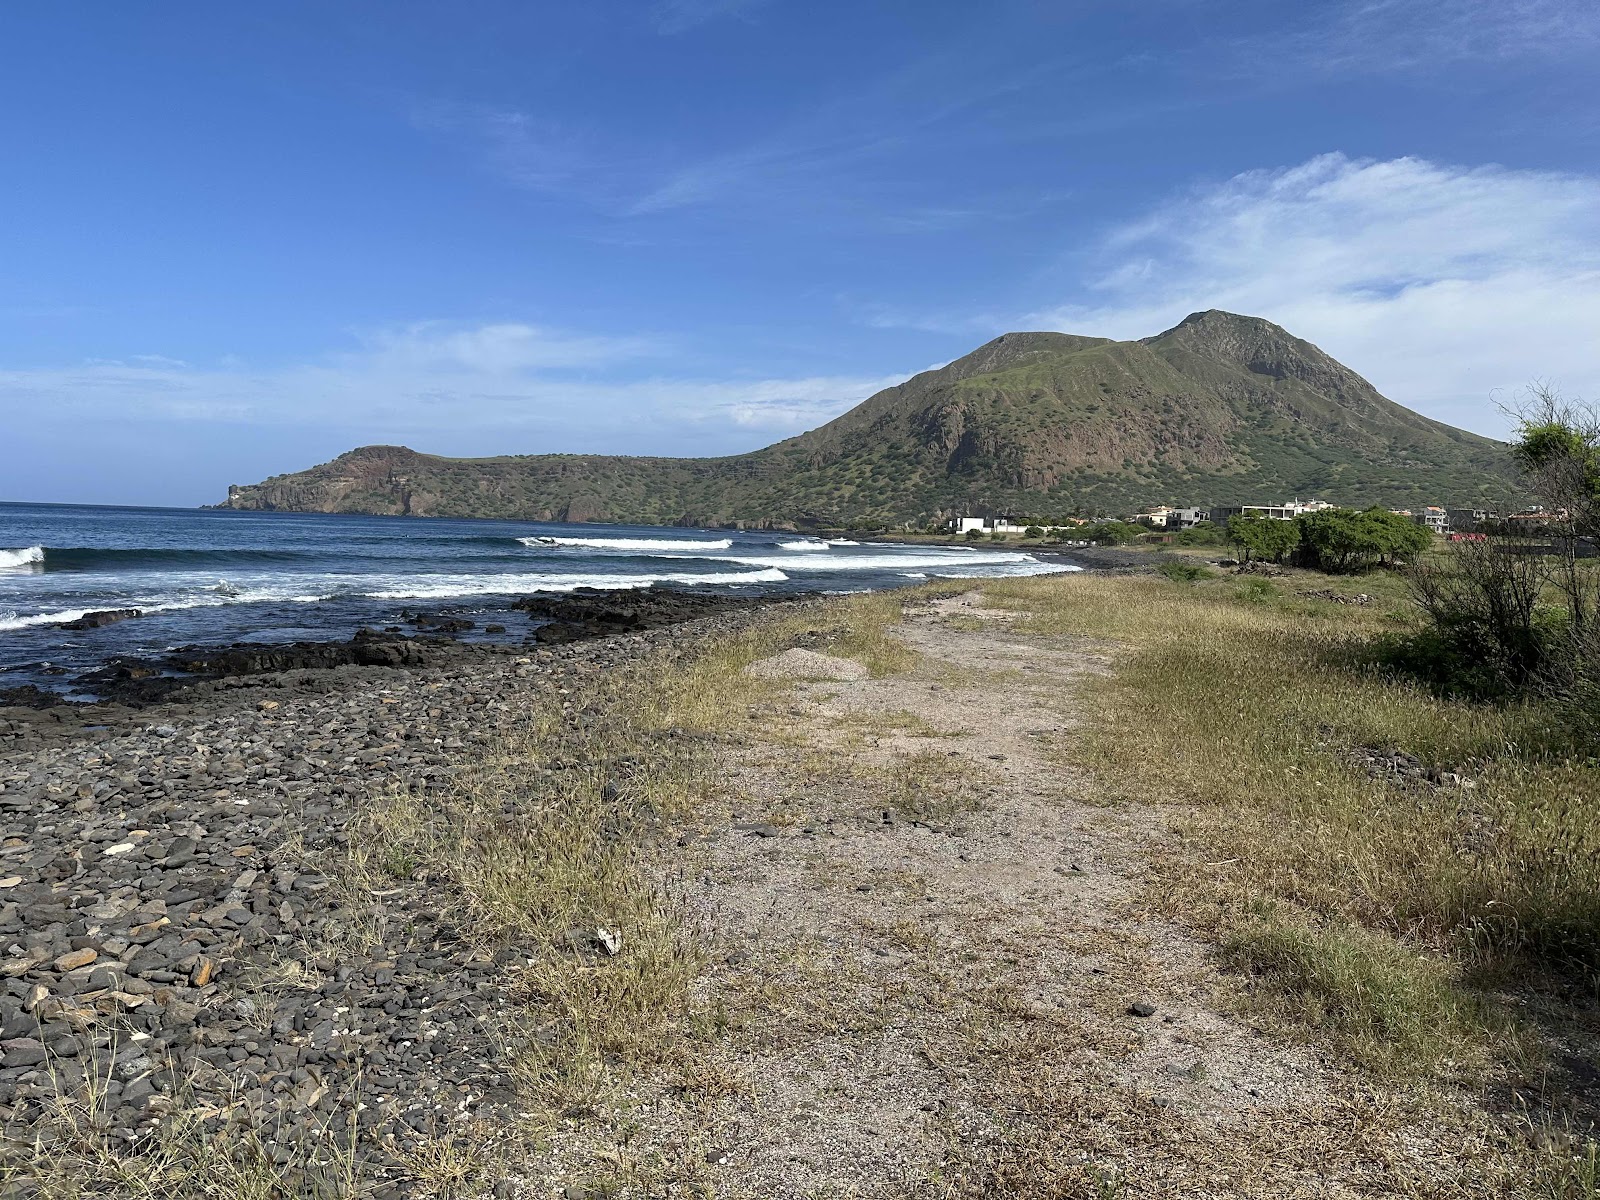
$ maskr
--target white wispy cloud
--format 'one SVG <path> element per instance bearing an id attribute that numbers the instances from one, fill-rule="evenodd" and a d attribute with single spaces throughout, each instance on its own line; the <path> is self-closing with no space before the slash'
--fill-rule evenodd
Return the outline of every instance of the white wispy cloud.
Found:
<path id="1" fill-rule="evenodd" d="M 1587 59 L 1600 47 L 1600 6 L 1589 0 L 1328 0 L 1313 4 L 1282 5 L 1270 10 L 1242 9 L 1220 12 L 1212 33 L 1186 48 L 1165 51 L 1165 65 L 1206 78 L 1220 78 L 1273 89 L 1288 81 L 1297 83 L 1313 77 L 1397 75 L 1415 84 L 1438 72 L 1474 67 L 1487 69 Z M 1183 6 L 1195 0 L 1171 0 Z"/>
<path id="2" fill-rule="evenodd" d="M 826 423 L 882 389 L 904 382 L 908 373 L 876 377 L 826 376 L 785 380 L 777 379 L 713 384 L 667 385 L 680 393 L 681 412 L 694 414 L 694 418 L 703 422 L 725 421 L 742 428 L 786 436 Z"/>
<path id="3" fill-rule="evenodd" d="M 424 132 L 456 139 L 472 147 L 489 171 L 513 186 L 531 192 L 581 194 L 600 204 L 613 202 L 613 194 L 627 187 L 603 155 L 595 152 L 594 137 L 574 130 L 568 122 L 520 109 L 478 104 L 435 102 L 416 106 L 409 112 L 412 125 Z"/>
<path id="4" fill-rule="evenodd" d="M 578 334 L 514 322 L 468 325 L 436 320 L 413 323 L 399 328 L 380 330 L 366 336 L 364 349 L 349 358 L 354 364 L 410 372 L 441 369 L 488 373 L 599 366 L 659 355 L 670 349 L 666 340 L 647 336 L 622 337 Z"/>
<path id="5" fill-rule="evenodd" d="M 999 119 L 994 111 L 1033 89 L 1060 86 L 1066 67 L 1059 58 L 1019 64 L 1012 43 L 967 43 L 884 68 L 862 82 L 810 96 L 745 141 L 724 145 L 656 141 L 564 116 L 558 106 L 547 111 L 444 101 L 416 105 L 408 114 L 415 128 L 457 143 L 500 180 L 525 191 L 570 200 L 620 225 L 699 211 L 716 212 L 720 218 L 746 217 L 765 224 L 802 212 L 807 222 L 869 227 L 883 233 L 926 236 L 977 223 L 1009 219 L 1038 208 L 1040 195 L 964 182 L 959 196 L 910 182 L 899 160 L 936 138 L 944 154 L 1017 136 L 1016 122 Z M 748 15 L 765 0 L 676 0 L 658 7 L 660 19 L 674 32 L 720 17 Z"/>
<path id="6" fill-rule="evenodd" d="M 432 320 L 367 334 L 358 347 L 303 363 L 257 370 L 236 361 L 206 366 L 156 354 L 31 369 L 0 369 L 0 411 L 29 411 L 43 420 L 206 423 L 281 428 L 362 430 L 365 441 L 480 431 L 526 446 L 528 438 L 561 438 L 538 448 L 651 453 L 662 435 L 687 443 L 702 438 L 721 450 L 744 450 L 822 423 L 906 375 L 723 378 L 646 372 L 650 362 L 670 353 L 670 347 L 654 337 L 577 334 L 512 322 L 471 325 Z"/>
<path id="7" fill-rule="evenodd" d="M 1582 55 L 1600 45 L 1600 6 L 1589 0 L 1351 0 L 1328 8 L 1324 17 L 1306 22 L 1298 48 L 1334 67 L 1387 70 L 1435 67 L 1466 61 L 1493 62 L 1533 57 Z"/>
<path id="8" fill-rule="evenodd" d="M 667 35 L 679 34 L 713 21 L 728 18 L 749 18 L 758 10 L 770 4 L 773 0 L 658 0 L 651 8 L 651 20 L 657 31 Z"/>
<path id="9" fill-rule="evenodd" d="M 1288 169 L 1255 171 L 1191 189 L 1104 236 L 1095 254 L 1096 264 L 1075 300 L 1019 318 L 1017 324 L 1125 338 L 1149 335 L 1199 309 L 1218 308 L 1266 317 L 1317 344 L 1367 377 L 1389 397 L 1451 423 L 1492 433 L 1506 425 L 1496 405 L 1534 378 L 1552 378 L 1576 393 L 1600 394 L 1600 180 L 1588 176 L 1487 167 L 1458 167 L 1409 158 L 1372 162 L 1329 153 Z"/>

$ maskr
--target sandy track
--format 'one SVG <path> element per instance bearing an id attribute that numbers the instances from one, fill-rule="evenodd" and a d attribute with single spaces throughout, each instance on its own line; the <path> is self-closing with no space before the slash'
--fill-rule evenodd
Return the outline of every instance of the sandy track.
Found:
<path id="1" fill-rule="evenodd" d="M 1082 680 L 1107 668 L 1099 655 L 1058 641 L 1018 635 L 974 593 L 913 608 L 896 632 L 921 658 L 915 671 L 883 678 L 798 681 L 776 707 L 752 711 L 724 754 L 732 785 L 725 823 L 685 839 L 675 868 L 688 905 L 716 949 L 693 1006 L 719 1023 L 686 1064 L 642 1089 L 627 1134 L 607 1153 L 698 1195 L 813 1198 L 973 1195 L 1229 1197 L 1472 1194 L 1471 1181 L 1452 1179 L 1448 1154 L 1310 1049 L 1287 1046 L 1236 1013 L 1237 987 L 1178 926 L 1139 910 L 1149 854 L 1168 835 L 1158 809 L 1104 807 L 1059 749 L 1077 719 Z"/>

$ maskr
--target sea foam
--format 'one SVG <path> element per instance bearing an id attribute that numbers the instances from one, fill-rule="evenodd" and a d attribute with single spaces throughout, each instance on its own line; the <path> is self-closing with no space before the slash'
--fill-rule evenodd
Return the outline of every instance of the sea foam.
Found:
<path id="1" fill-rule="evenodd" d="M 644 575 L 508 575 L 441 578 L 432 583 L 424 582 L 426 576 L 404 585 L 376 590 L 367 588 L 347 594 L 382 600 L 439 599 L 477 595 L 512 594 L 539 591 L 570 591 L 580 588 L 613 590 L 646 587 L 663 582 L 691 585 L 721 586 L 784 582 L 789 577 L 781 570 L 766 569 L 752 571 L 717 573 L 664 573 Z"/>
<path id="2" fill-rule="evenodd" d="M 786 570 L 807 572 L 860 571 L 899 571 L 945 567 L 964 569 L 976 567 L 1006 568 L 1025 565 L 1043 565 L 1029 554 L 999 552 L 958 552 L 919 549 L 904 553 L 835 555 L 799 559 L 774 556 L 727 556 L 716 561 L 755 567 L 781 567 Z"/>
<path id="3" fill-rule="evenodd" d="M 725 550 L 731 547 L 732 539 L 702 540 L 665 538 L 661 539 L 641 538 L 595 538 L 547 536 L 518 537 L 519 542 L 528 547 L 562 546 L 609 550 L 645 551 L 666 550 Z"/>
<path id="4" fill-rule="evenodd" d="M 0 549 L 0 569 L 6 569 L 30 566 L 42 563 L 45 558 L 45 549 L 42 545 L 16 549 Z"/>

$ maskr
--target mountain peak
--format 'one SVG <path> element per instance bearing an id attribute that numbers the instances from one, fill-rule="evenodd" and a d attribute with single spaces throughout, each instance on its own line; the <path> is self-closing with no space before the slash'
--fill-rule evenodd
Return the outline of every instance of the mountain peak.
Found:
<path id="1" fill-rule="evenodd" d="M 1277 340 L 1300 342 L 1281 327 L 1266 319 L 1217 309 L 1192 312 L 1176 325 L 1158 334 L 1140 340 L 1147 345 L 1175 340 L 1196 344 L 1212 343 L 1224 346 L 1244 341 Z"/>
<path id="2" fill-rule="evenodd" d="M 1176 326 L 1141 342 L 1164 354 L 1191 354 L 1215 361 L 1242 366 L 1253 373 L 1277 380 L 1296 379 L 1327 394 L 1337 395 L 1364 408 L 1368 399 L 1378 397 L 1371 385 L 1316 346 L 1293 335 L 1267 319 L 1214 309 L 1192 313 Z"/>
<path id="3" fill-rule="evenodd" d="M 1044 331 L 1007 332 L 951 363 L 891 386 L 819 428 L 751 453 L 715 459 L 624 458 L 595 455 L 528 455 L 473 459 L 441 458 L 394 446 L 366 446 L 319 467 L 230 492 L 229 507 L 626 521 L 660 524 L 788 523 L 839 526 L 917 521 L 974 509 L 1052 516 L 1073 511 L 1122 511 L 1145 502 L 1249 503 L 1277 495 L 1322 494 L 1346 504 L 1489 504 L 1503 499 L 1511 476 L 1505 447 L 1406 410 L 1315 346 L 1260 318 L 1208 309 L 1153 337 L 1127 342 Z"/>
<path id="4" fill-rule="evenodd" d="M 970 353 L 949 363 L 941 372 L 946 378 L 961 379 L 1007 370 L 1046 358 L 1069 354 L 1098 345 L 1107 344 L 1109 339 L 1047 331 L 1021 331 L 1002 334 Z"/>

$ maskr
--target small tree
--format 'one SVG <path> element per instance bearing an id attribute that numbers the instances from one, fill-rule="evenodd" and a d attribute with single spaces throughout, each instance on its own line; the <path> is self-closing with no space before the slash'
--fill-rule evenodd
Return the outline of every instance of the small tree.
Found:
<path id="1" fill-rule="evenodd" d="M 1024 538 L 1029 539 L 1038 539 L 1044 537 L 1045 531 L 1042 527 L 1035 525 L 1029 525 L 1024 532 Z"/>
<path id="2" fill-rule="evenodd" d="M 1565 400 L 1556 389 L 1545 383 L 1534 384 L 1519 411 L 1519 441 L 1513 444 L 1512 455 L 1523 471 L 1532 492 L 1548 515 L 1546 528 L 1554 537 L 1555 562 L 1550 582 L 1563 594 L 1574 634 L 1582 635 L 1600 620 L 1600 574 L 1583 561 L 1586 551 L 1592 554 L 1600 534 L 1600 408 Z"/>
<path id="3" fill-rule="evenodd" d="M 1228 518 L 1228 535 L 1230 540 L 1243 548 L 1246 562 L 1257 558 L 1279 563 L 1300 545 L 1300 528 L 1296 522 L 1275 520 L 1254 514 L 1239 514 Z"/>
<path id="4" fill-rule="evenodd" d="M 1297 519 L 1303 556 L 1309 565 L 1334 573 L 1363 571 L 1377 565 L 1412 559 L 1432 543 L 1432 533 L 1407 517 L 1374 506 L 1364 511 L 1336 509 L 1301 515 Z"/>

